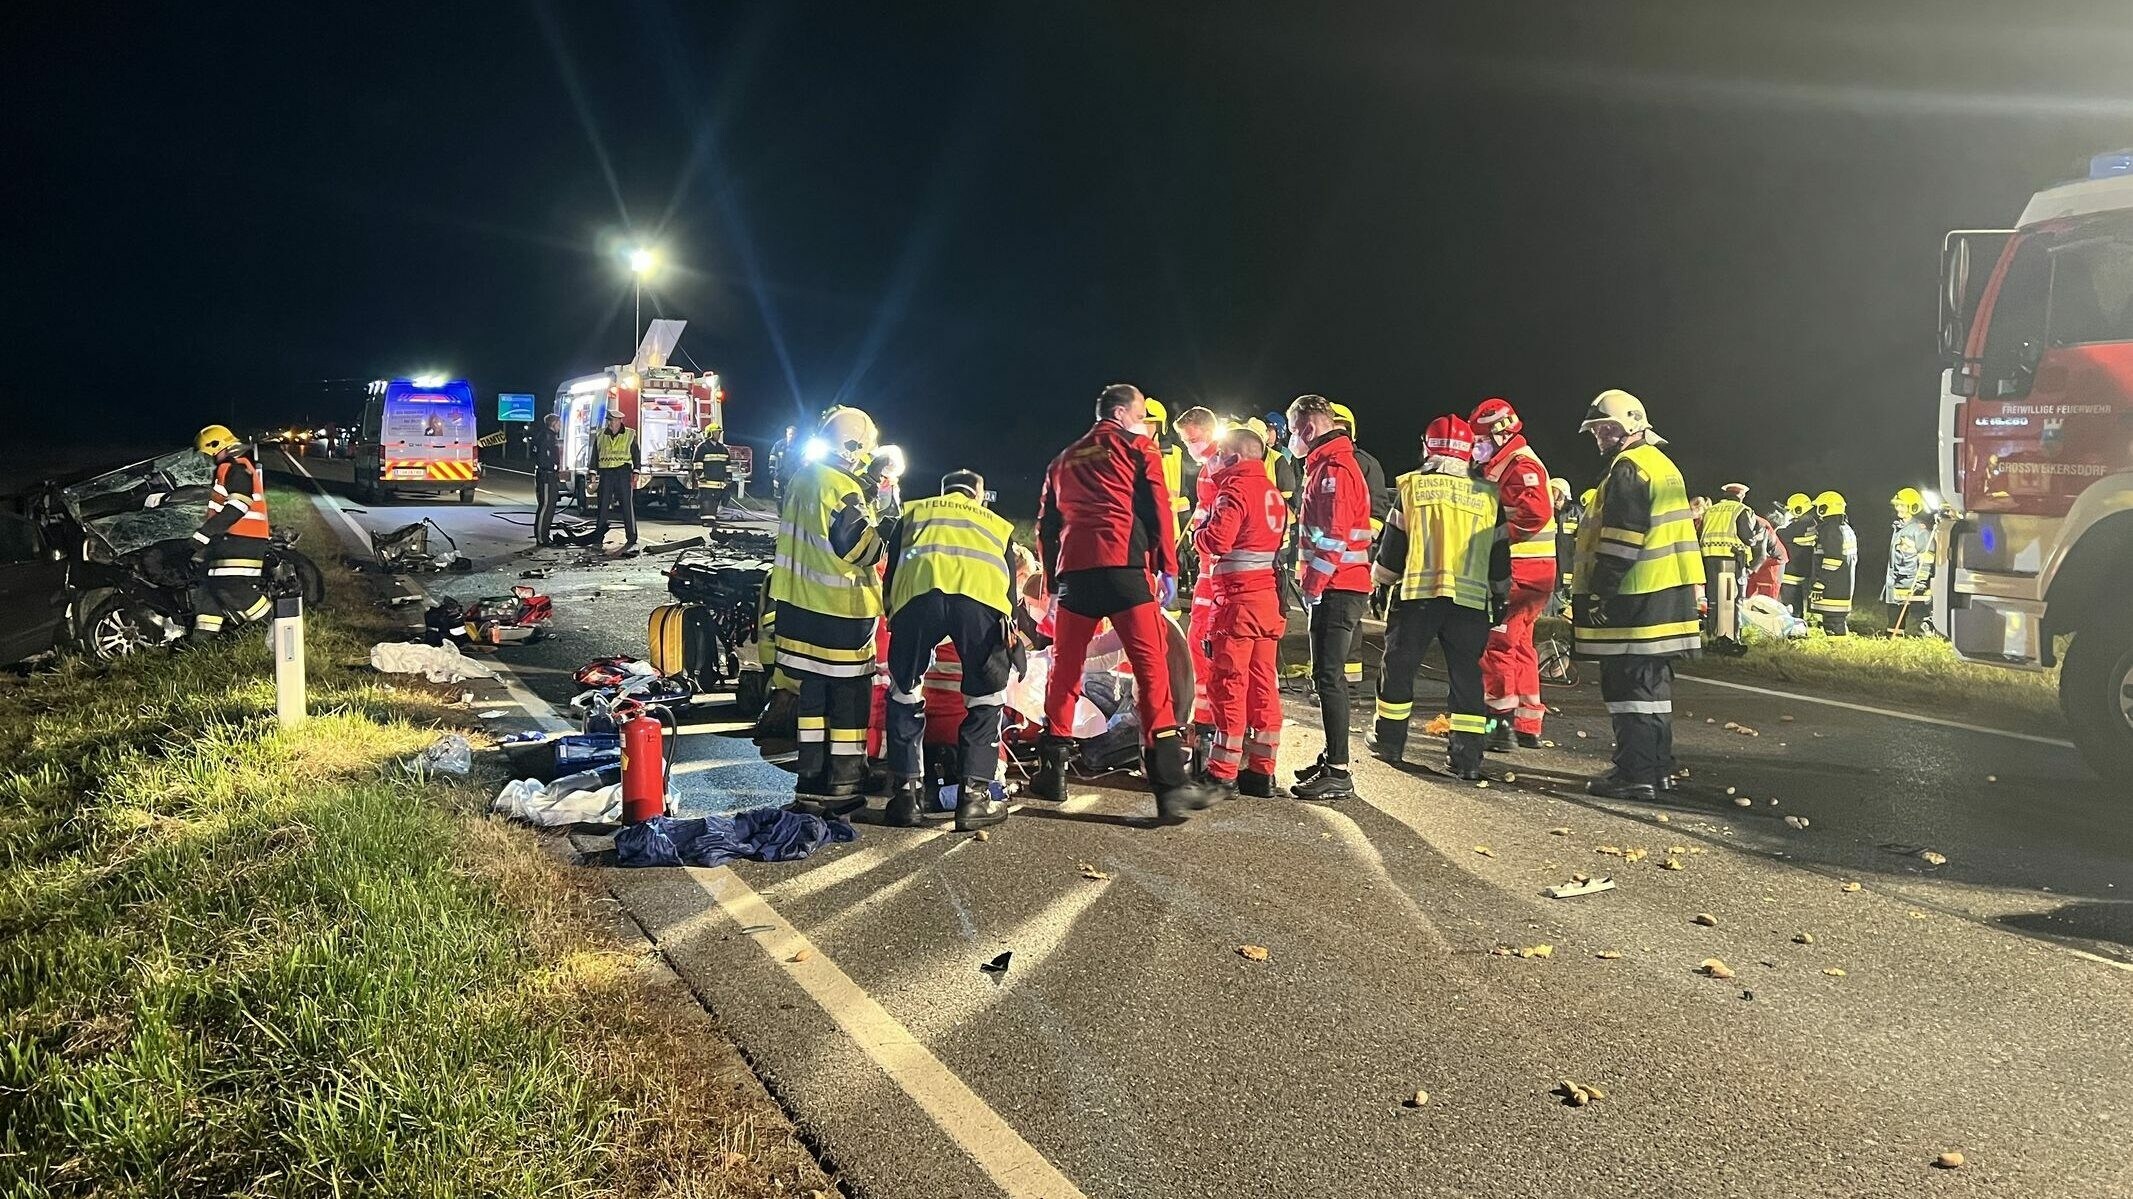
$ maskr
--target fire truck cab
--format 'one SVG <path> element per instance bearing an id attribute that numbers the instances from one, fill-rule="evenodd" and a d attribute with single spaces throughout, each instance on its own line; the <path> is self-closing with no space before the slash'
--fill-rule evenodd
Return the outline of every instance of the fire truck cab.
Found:
<path id="1" fill-rule="evenodd" d="M 2012 230 L 1960 230 L 1947 234 L 1943 248 L 1940 331 L 1944 360 L 1939 419 L 1940 485 L 1955 514 L 1935 595 L 1935 619 L 1965 659 L 2024 668 L 2060 667 L 2060 700 L 2074 739 L 2088 762 L 2106 777 L 2133 771 L 2133 150 L 2096 155 L 2083 178 L 2037 192 Z"/>

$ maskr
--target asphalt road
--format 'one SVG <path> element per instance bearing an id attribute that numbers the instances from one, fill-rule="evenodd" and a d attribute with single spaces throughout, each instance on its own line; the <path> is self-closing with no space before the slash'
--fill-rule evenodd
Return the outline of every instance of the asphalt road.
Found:
<path id="1" fill-rule="evenodd" d="M 2133 1195 L 2127 1145 L 2130 970 L 2133 835 L 2123 788 L 2088 779 L 2069 748 L 1683 680 L 1676 739 L 1693 782 L 1660 805 L 1600 804 L 1574 790 L 1604 763 L 1607 732 L 1594 685 L 1549 689 L 1552 748 L 1495 760 L 1487 789 L 1366 761 L 1359 803 L 1236 800 L 1179 827 L 1150 828 L 1146 795 L 1086 787 L 1061 809 L 1029 804 L 983 842 L 940 829 L 863 828 L 860 840 L 797 863 L 711 871 L 610 871 L 610 881 L 855 1192 L 871 1195 L 1849 1195 Z M 420 580 L 451 594 L 494 593 L 543 560 L 560 610 L 557 637 L 496 655 L 548 702 L 568 699 L 570 668 L 599 653 L 642 652 L 645 611 L 665 596 L 656 558 L 595 565 L 525 546 L 522 485 L 495 475 L 481 505 L 389 506 L 351 514 L 370 529 L 433 515 L 488 569 Z M 791 777 L 711 713 L 683 738 L 677 788 L 691 812 L 780 801 Z M 1301 766 L 1319 749 L 1315 714 L 1292 700 L 1283 762 Z M 1616 890 L 1564 901 L 1538 895 L 1576 871 L 1614 877 Z M 1604 1087 L 1608 1097 L 1579 1110 L 1548 1093 L 1564 1078 Z M 1969 1157 L 1957 1172 L 1929 1164 L 1948 1149 Z M 1547 944 L 1546 958 L 1492 953 Z M 1715 956 L 1736 978 L 1697 972 Z M 1004 974 L 979 967 L 1011 951 Z"/>

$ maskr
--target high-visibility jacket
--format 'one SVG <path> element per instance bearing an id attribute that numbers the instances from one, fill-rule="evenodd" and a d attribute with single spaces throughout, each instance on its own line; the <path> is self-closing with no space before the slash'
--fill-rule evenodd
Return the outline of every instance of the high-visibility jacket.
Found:
<path id="1" fill-rule="evenodd" d="M 1842 614 L 1852 611 L 1858 551 L 1856 537 L 1844 516 L 1832 514 L 1821 518 L 1818 525 L 1814 561 L 1811 607 L 1814 612 Z"/>
<path id="2" fill-rule="evenodd" d="M 1640 443 L 1617 452 L 1579 531 L 1574 569 L 1580 594 L 1573 598 L 1574 649 L 1581 657 L 1678 656 L 1696 653 L 1702 645 L 1696 592 L 1704 577 L 1703 561 L 1680 470 L 1657 447 Z"/>
<path id="3" fill-rule="evenodd" d="M 1895 522 L 1892 529 L 1889 562 L 1882 599 L 1886 603 L 1900 605 L 1907 601 L 1921 604 L 1929 599 L 1937 561 L 1933 522 L 1922 516 L 1914 516 Z"/>
<path id="4" fill-rule="evenodd" d="M 1314 599 L 1329 589 L 1367 593 L 1370 589 L 1370 547 L 1372 539 L 1367 483 L 1352 452 L 1352 441 L 1344 430 L 1335 429 L 1321 436 L 1308 453 L 1298 528 L 1301 554 L 1299 577 L 1303 595 Z"/>
<path id="5" fill-rule="evenodd" d="M 637 461 L 636 437 L 633 429 L 626 427 L 614 434 L 608 433 L 604 426 L 593 432 L 595 467 L 605 470 L 635 465 Z"/>
<path id="6" fill-rule="evenodd" d="M 874 618 L 883 612 L 883 596 L 875 565 L 883 553 L 883 544 L 860 480 L 840 463 L 824 461 L 799 467 L 789 483 L 779 521 L 771 580 L 771 599 L 810 611 L 843 618 Z"/>
<path id="7" fill-rule="evenodd" d="M 1750 561 L 1749 544 L 1755 534 L 1754 518 L 1747 504 L 1729 498 L 1715 501 L 1706 509 L 1699 537 L 1701 552 L 1706 557 L 1730 558 L 1745 567 Z"/>
<path id="8" fill-rule="evenodd" d="M 1537 591 L 1554 587 L 1556 571 L 1556 519 L 1547 469 L 1521 434 L 1514 434 L 1484 467 L 1481 476 L 1496 488 L 1506 523 L 1513 583 Z"/>
<path id="9" fill-rule="evenodd" d="M 1267 476 L 1279 495 L 1293 506 L 1296 493 L 1296 469 L 1292 460 L 1277 449 L 1270 447 L 1265 454 L 1264 460 Z"/>
<path id="10" fill-rule="evenodd" d="M 1192 498 L 1186 494 L 1184 487 L 1184 451 L 1178 444 L 1162 447 L 1161 454 L 1162 473 L 1169 497 L 1169 505 L 1177 535 L 1182 536 L 1185 523 L 1192 509 Z"/>
<path id="11" fill-rule="evenodd" d="M 1787 560 L 1781 578 L 1785 585 L 1804 585 L 1813 572 L 1818 523 L 1815 513 L 1809 512 L 1794 516 L 1778 530 Z"/>
<path id="12" fill-rule="evenodd" d="M 1106 419 L 1068 447 L 1049 466 L 1040 497 L 1037 538 L 1048 587 L 1056 593 L 1058 576 L 1073 571 L 1103 568 L 1134 568 L 1175 576 L 1178 567 L 1176 536 L 1162 533 L 1171 526 L 1171 514 L 1158 455 L 1150 438 L 1129 433 Z"/>
<path id="13" fill-rule="evenodd" d="M 1255 462 L 1241 460 L 1221 470 L 1207 472 L 1214 475 L 1215 497 L 1205 520 L 1194 533 L 1194 543 L 1202 557 L 1202 587 L 1215 605 L 1245 594 L 1277 591 L 1277 562 L 1287 527 L 1287 506 Z"/>
<path id="14" fill-rule="evenodd" d="M 1508 588 L 1510 565 L 1505 527 L 1496 487 L 1487 481 L 1466 475 L 1420 470 L 1399 476 L 1398 499 L 1379 538 L 1374 579 L 1396 586 L 1395 597 L 1402 601 L 1449 598 L 1461 606 L 1489 612 L 1493 595 Z"/>
<path id="15" fill-rule="evenodd" d="M 1012 609 L 1011 523 L 969 497 L 955 492 L 909 502 L 904 508 L 888 552 L 887 605 L 891 616 L 914 598 L 933 592 L 965 596 L 1007 615 Z"/>
<path id="16" fill-rule="evenodd" d="M 240 455 L 217 464 L 205 519 L 193 538 L 201 545 L 209 545 L 220 539 L 241 539 L 263 543 L 271 537 L 262 473 L 250 459 Z M 252 552 L 253 547 L 245 546 L 246 553 Z"/>
<path id="17" fill-rule="evenodd" d="M 1556 560 L 1560 585 L 1574 591 L 1575 575 L 1574 564 L 1576 539 L 1583 517 L 1583 506 L 1574 497 L 1557 513 Z"/>

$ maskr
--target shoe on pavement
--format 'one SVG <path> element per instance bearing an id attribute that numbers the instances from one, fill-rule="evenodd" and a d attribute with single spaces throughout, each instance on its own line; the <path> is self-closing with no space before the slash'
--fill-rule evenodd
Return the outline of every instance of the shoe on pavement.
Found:
<path id="1" fill-rule="evenodd" d="M 1219 798 L 1217 785 L 1187 782 L 1175 786 L 1159 790 L 1155 794 L 1158 818 L 1165 821 L 1183 820 L 1193 811 L 1205 810 Z"/>
<path id="2" fill-rule="evenodd" d="M 1326 771 L 1326 762 L 1322 753 L 1311 765 L 1303 770 L 1295 772 L 1294 779 L 1295 785 L 1302 786 L 1323 775 Z"/>
<path id="3" fill-rule="evenodd" d="M 1326 767 L 1314 777 L 1297 785 L 1292 792 L 1293 797 L 1300 800 L 1325 801 L 1353 798 L 1357 794 L 1350 770 Z"/>
<path id="4" fill-rule="evenodd" d="M 1625 781 L 1611 774 L 1592 778 L 1587 781 L 1585 789 L 1588 794 L 1601 798 L 1624 800 L 1649 801 L 1656 799 L 1658 789 L 1654 784 Z"/>
<path id="5" fill-rule="evenodd" d="M 1258 798 L 1289 798 L 1290 794 L 1287 789 L 1280 786 L 1272 774 L 1246 770 L 1240 773 L 1236 782 L 1236 793 L 1245 797 Z"/>
<path id="6" fill-rule="evenodd" d="M 1497 721 L 1488 734 L 1485 749 L 1491 753 L 1510 753 L 1514 747 L 1513 731 L 1508 723 Z"/>
<path id="7" fill-rule="evenodd" d="M 1039 740 L 1039 768 L 1028 790 L 1030 797 L 1052 803 L 1063 803 L 1067 797 L 1066 771 L 1072 748 L 1071 742 L 1046 735 Z"/>
<path id="8" fill-rule="evenodd" d="M 885 811 L 885 823 L 891 827 L 904 828 L 920 827 L 921 821 L 920 814 L 925 798 L 925 786 L 918 780 L 905 780 L 898 783 L 892 792 Z"/>
<path id="9" fill-rule="evenodd" d="M 959 798 L 955 811 L 954 826 L 957 831 L 972 831 L 1002 822 L 1008 817 L 1009 806 L 1004 800 L 993 798 L 990 783 L 985 780 L 964 780 L 959 789 Z"/>
<path id="10" fill-rule="evenodd" d="M 1542 738 L 1539 733 L 1518 732 L 1514 735 L 1516 743 L 1519 747 L 1533 749 L 1542 748 Z"/>
<path id="11" fill-rule="evenodd" d="M 1454 762 L 1448 762 L 1447 771 L 1453 777 L 1466 781 L 1479 781 L 1487 778 L 1484 772 L 1479 766 L 1465 765 Z"/>
<path id="12" fill-rule="evenodd" d="M 1211 776 L 1198 780 L 1199 784 L 1207 789 L 1210 797 L 1208 807 L 1215 803 L 1236 798 L 1240 793 L 1240 774 L 1238 778 L 1220 778 Z"/>

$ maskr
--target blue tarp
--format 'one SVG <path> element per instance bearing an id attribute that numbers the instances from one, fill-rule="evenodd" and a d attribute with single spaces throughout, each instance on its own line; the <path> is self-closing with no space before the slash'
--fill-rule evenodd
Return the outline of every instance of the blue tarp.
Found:
<path id="1" fill-rule="evenodd" d="M 767 806 L 723 816 L 680 819 L 660 816 L 644 823 L 626 826 L 615 836 L 618 866 L 716 866 L 740 858 L 765 862 L 802 860 L 826 844 L 854 841 L 858 833 L 849 822 Z"/>

